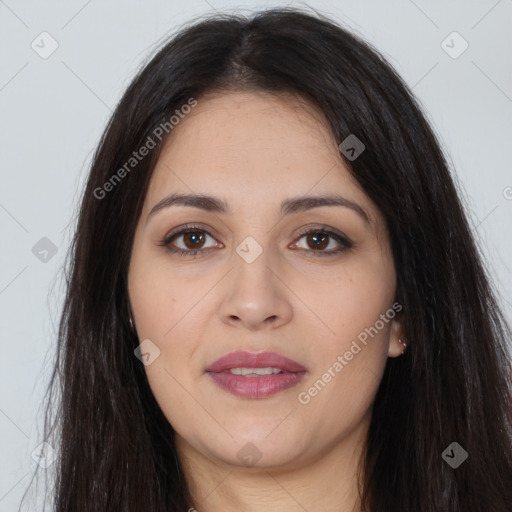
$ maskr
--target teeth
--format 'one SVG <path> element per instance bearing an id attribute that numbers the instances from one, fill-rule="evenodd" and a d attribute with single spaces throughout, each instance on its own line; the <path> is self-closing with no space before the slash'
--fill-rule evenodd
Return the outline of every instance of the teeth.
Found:
<path id="1" fill-rule="evenodd" d="M 247 376 L 251 377 L 252 376 L 264 376 L 281 373 L 282 369 L 270 367 L 266 367 L 264 368 L 234 368 L 230 369 L 230 373 L 237 375 Z"/>

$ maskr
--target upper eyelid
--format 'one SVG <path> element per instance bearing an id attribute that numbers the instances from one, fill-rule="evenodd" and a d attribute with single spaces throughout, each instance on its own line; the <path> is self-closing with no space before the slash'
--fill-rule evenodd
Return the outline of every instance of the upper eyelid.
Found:
<path id="1" fill-rule="evenodd" d="M 313 226 L 302 228 L 296 236 L 301 237 L 311 232 L 325 232 L 331 235 L 334 235 L 346 240 L 348 242 L 349 240 L 347 236 L 342 232 L 334 228 L 332 228 L 326 225 L 319 225 L 319 227 Z"/>
<path id="2" fill-rule="evenodd" d="M 325 232 L 332 238 L 338 238 L 341 240 L 335 240 L 341 244 L 347 244 L 352 245 L 351 240 L 345 235 L 334 228 L 331 228 L 325 225 L 321 225 L 318 227 L 313 226 L 302 228 L 300 231 L 294 238 L 294 243 L 311 232 Z M 222 242 L 218 242 L 217 236 L 213 234 L 206 228 L 199 225 L 186 225 L 170 232 L 172 233 L 165 236 L 162 242 L 163 245 L 167 245 L 175 238 L 182 236 L 188 232 L 201 231 L 214 239 L 219 243 L 224 245 Z M 191 249 L 188 251 L 193 251 L 196 249 Z M 204 249 L 199 248 L 199 251 Z"/>
<path id="3" fill-rule="evenodd" d="M 166 243 L 175 237 L 180 236 L 188 232 L 197 231 L 202 231 L 213 238 L 217 239 L 217 235 L 211 233 L 211 228 L 202 227 L 198 225 L 197 226 L 193 225 L 186 225 L 181 227 L 171 231 L 171 232 L 164 237 L 163 242 Z"/>

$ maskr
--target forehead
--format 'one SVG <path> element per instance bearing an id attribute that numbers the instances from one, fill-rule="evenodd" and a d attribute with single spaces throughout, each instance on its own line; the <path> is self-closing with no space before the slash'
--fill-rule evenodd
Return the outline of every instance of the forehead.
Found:
<path id="1" fill-rule="evenodd" d="M 327 194 L 338 192 L 348 198 L 362 203 L 371 210 L 370 201 L 346 167 L 339 153 L 338 144 L 323 113 L 316 107 L 302 99 L 290 94 L 273 95 L 259 92 L 225 92 L 199 98 L 197 105 L 175 125 L 164 146 L 154 171 L 147 196 L 147 208 L 171 192 L 210 194 L 226 199 L 236 209 L 236 205 L 280 205 L 283 199 L 310 194 Z"/>

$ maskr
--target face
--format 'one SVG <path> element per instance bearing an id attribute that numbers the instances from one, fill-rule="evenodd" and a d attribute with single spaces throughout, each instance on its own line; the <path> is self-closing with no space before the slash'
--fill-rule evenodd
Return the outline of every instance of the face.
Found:
<path id="1" fill-rule="evenodd" d="M 223 465 L 287 468 L 310 463 L 368 426 L 371 408 L 388 357 L 400 355 L 398 305 L 394 302 L 396 275 L 385 224 L 380 213 L 347 170 L 325 118 L 316 108 L 292 96 L 245 92 L 231 92 L 204 97 L 172 130 L 154 171 L 134 238 L 128 280 L 133 319 L 147 360 L 144 367 L 154 396 L 176 433 L 177 446 Z M 178 194 L 208 196 L 210 200 L 177 199 Z M 329 203 L 310 199 L 328 197 L 337 198 Z"/>

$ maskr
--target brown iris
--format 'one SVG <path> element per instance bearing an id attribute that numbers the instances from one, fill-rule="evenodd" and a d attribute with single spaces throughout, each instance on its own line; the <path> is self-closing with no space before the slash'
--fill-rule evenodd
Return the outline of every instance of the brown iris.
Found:
<path id="1" fill-rule="evenodd" d="M 205 234 L 199 231 L 191 231 L 184 234 L 183 237 L 186 246 L 190 249 L 197 249 L 202 248 L 196 244 L 201 243 L 201 247 L 203 245 L 205 240 Z"/>
<path id="2" fill-rule="evenodd" d="M 329 235 L 324 233 L 311 233 L 313 234 L 308 234 L 307 238 L 308 244 L 311 247 L 315 249 L 324 249 L 328 244 L 329 239 Z M 314 245 L 310 245 L 308 241 L 312 240 Z"/>

